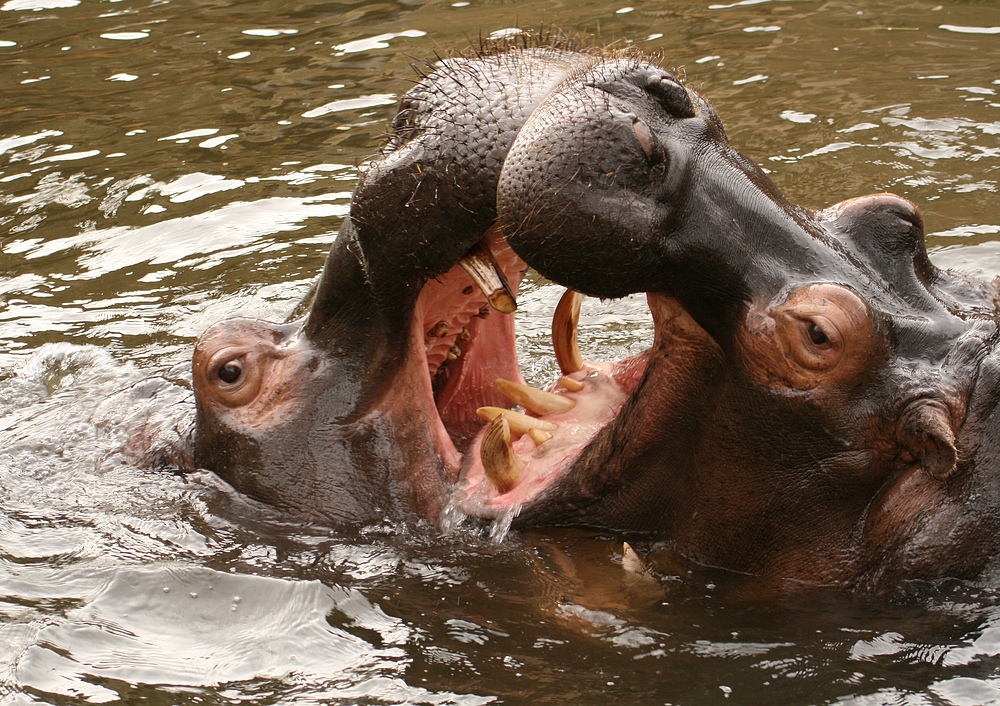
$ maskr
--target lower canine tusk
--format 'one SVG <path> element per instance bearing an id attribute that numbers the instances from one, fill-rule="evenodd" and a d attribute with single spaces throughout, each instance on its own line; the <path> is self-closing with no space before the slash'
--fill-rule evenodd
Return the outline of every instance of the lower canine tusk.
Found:
<path id="1" fill-rule="evenodd" d="M 509 492 L 514 486 L 523 471 L 523 464 L 512 447 L 511 438 L 511 430 L 507 420 L 502 414 L 494 419 L 483 438 L 480 447 L 480 455 L 485 475 L 501 494 Z"/>

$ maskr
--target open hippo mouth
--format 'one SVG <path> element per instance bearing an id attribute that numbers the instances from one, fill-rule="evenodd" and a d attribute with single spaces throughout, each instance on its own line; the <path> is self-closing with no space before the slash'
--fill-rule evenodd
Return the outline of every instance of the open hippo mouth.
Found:
<path id="1" fill-rule="evenodd" d="M 675 300 L 660 294 L 647 295 L 655 329 L 654 343 L 648 351 L 616 361 L 584 361 L 576 341 L 582 294 L 568 288 L 555 309 L 552 322 L 552 344 L 561 376 L 543 390 L 525 384 L 516 359 L 514 316 L 517 290 L 527 266 L 512 250 L 496 226 L 456 266 L 423 286 L 415 311 L 413 340 L 421 340 L 436 406 L 443 428 L 439 443 L 464 453 L 454 501 L 467 514 L 490 518 L 519 514 L 523 508 L 539 503 L 571 475 L 580 460 L 600 463 L 600 458 L 613 444 L 594 443 L 613 428 L 613 422 L 641 405 L 633 399 L 647 374 L 668 374 L 662 365 L 649 366 L 649 361 L 668 348 L 678 334 L 696 332 L 707 337 Z"/>

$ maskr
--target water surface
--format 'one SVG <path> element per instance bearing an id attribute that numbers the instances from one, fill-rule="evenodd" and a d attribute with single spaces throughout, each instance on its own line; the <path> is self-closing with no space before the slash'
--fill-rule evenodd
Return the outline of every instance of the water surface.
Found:
<path id="1" fill-rule="evenodd" d="M 1000 606 L 994 592 L 955 583 L 913 586 L 896 602 L 853 600 L 828 592 L 759 603 L 742 596 L 733 578 L 678 564 L 675 578 L 654 581 L 622 571 L 619 539 L 572 533 L 512 534 L 499 544 L 469 529 L 443 538 L 434 529 L 378 526 L 351 535 L 295 522 L 234 493 L 210 473 L 143 472 L 124 450 L 134 429 L 157 428 L 165 440 L 186 433 L 177 411 L 190 408 L 189 361 L 194 338 L 211 323 L 234 314 L 281 319 L 317 274 L 345 214 L 360 165 L 375 154 L 396 102 L 416 75 L 412 66 L 520 28 L 559 27 L 606 46 L 642 48 L 678 70 L 718 108 L 733 143 L 766 169 L 793 200 L 813 209 L 868 192 L 890 190 L 913 199 L 924 210 L 934 262 L 991 277 L 1000 273 L 1000 213 L 996 205 L 1000 140 L 1000 15 L 992 1 L 622 1 L 497 0 L 365 2 L 0 0 L 0 697 L 5 703 L 149 701 L 153 703 L 731 703 L 973 704 L 1000 700 Z M 642 300 L 589 303 L 581 334 L 584 352 L 609 358 L 642 349 L 651 334 Z M 543 383 L 555 373 L 546 331 L 558 289 L 529 276 L 518 313 L 522 364 L 529 379 Z"/>

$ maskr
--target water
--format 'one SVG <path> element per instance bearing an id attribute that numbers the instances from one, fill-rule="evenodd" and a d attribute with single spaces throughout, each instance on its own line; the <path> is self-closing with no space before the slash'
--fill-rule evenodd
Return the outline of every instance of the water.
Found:
<path id="1" fill-rule="evenodd" d="M 765 168 L 794 201 L 813 208 L 872 191 L 891 190 L 915 200 L 923 209 L 935 262 L 992 277 L 1000 273 L 1000 218 L 996 206 L 1000 124 L 999 14 L 993 1 L 635 1 L 301 2 L 0 0 L 0 687 L 3 703 L 367 703 L 974 704 L 1000 701 L 1000 602 L 994 592 L 956 583 L 908 586 L 895 601 L 863 601 L 827 593 L 765 600 L 746 593 L 737 578 L 668 560 L 660 581 L 623 570 L 620 541 L 581 533 L 511 533 L 499 544 L 468 528 L 443 537 L 429 527 L 375 526 L 353 535 L 297 523 L 236 494 L 211 474 L 140 471 L 128 443 L 136 429 L 153 436 L 161 453 L 189 431 L 188 361 L 196 335 L 214 321 L 236 314 L 281 319 L 313 279 L 344 215 L 360 164 L 372 156 L 417 63 L 517 27 L 556 26 L 613 46 L 636 45 L 680 69 L 720 110 L 732 142 Z M 612 357 L 640 350 L 651 335 L 642 301 L 588 302 L 581 336 L 584 352 Z M 545 332 L 558 290 L 529 276 L 519 312 L 522 360 L 529 380 L 546 380 L 555 372 Z"/>

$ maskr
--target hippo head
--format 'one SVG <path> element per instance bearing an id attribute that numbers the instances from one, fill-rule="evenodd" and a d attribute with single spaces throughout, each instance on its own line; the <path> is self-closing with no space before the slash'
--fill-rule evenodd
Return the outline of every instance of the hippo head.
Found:
<path id="1" fill-rule="evenodd" d="M 856 198 L 815 213 L 788 203 L 763 173 L 728 144 L 719 117 L 704 99 L 648 63 L 599 62 L 554 93 L 528 119 L 510 150 L 498 186 L 499 223 L 516 251 L 542 274 L 577 291 L 602 298 L 646 291 L 655 327 L 654 345 L 645 354 L 617 363 L 584 362 L 570 347 L 560 357 L 566 380 L 554 390 L 576 406 L 532 416 L 552 427 L 544 444 L 486 430 L 473 445 L 458 492 L 466 512 L 486 516 L 513 514 L 520 525 L 583 525 L 659 536 L 696 561 L 778 581 L 832 584 L 873 591 L 905 579 L 979 576 L 1000 544 L 1000 497 L 995 480 L 999 439 L 996 287 L 936 269 L 926 255 L 922 220 L 914 204 L 888 193 Z M 563 300 L 571 310 L 576 294 Z"/>
<path id="2" fill-rule="evenodd" d="M 195 349 L 193 367 L 197 412 L 195 463 L 218 473 L 240 491 L 326 524 L 340 526 L 414 517 L 436 520 L 460 468 L 460 451 L 482 424 L 476 409 L 509 403 L 492 385 L 497 377 L 522 382 L 516 361 L 512 311 L 524 266 L 494 226 L 496 182 L 505 153 L 525 118 L 548 90 L 587 56 L 538 47 L 524 52 L 518 60 L 500 58 L 445 61 L 405 95 L 384 153 L 367 167 L 353 197 L 350 214 L 333 245 L 314 295 L 300 307 L 305 316 L 285 325 L 241 319 L 218 323 L 203 334 Z M 490 73 L 498 83 L 481 85 L 469 79 Z M 506 84 L 522 88 L 518 95 L 496 90 Z"/>

